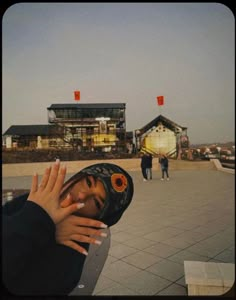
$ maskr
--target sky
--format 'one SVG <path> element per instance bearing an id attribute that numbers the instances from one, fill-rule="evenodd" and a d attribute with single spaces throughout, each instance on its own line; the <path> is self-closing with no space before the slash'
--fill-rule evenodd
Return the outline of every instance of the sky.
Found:
<path id="1" fill-rule="evenodd" d="M 235 23 L 234 16 L 230 8 L 220 3 L 66 3 L 18 3 L 11 6 L 6 10 L 2 18 L 2 134 L 12 125 L 48 124 L 47 106 L 58 103 L 75 103 L 73 91 L 80 90 L 81 98 L 80 103 L 126 103 L 126 130 L 131 131 L 141 128 L 161 114 L 181 126 L 186 127 L 191 144 L 235 141 Z M 164 95 L 164 105 L 158 107 L 156 97 Z"/>

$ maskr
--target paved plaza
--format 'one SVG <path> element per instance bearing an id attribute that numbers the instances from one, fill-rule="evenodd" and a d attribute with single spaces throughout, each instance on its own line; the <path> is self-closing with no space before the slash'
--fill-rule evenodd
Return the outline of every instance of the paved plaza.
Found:
<path id="1" fill-rule="evenodd" d="M 184 261 L 220 262 L 235 263 L 235 207 L 234 174 L 216 170 L 216 168 L 190 170 L 170 170 L 170 181 L 160 181 L 160 170 L 153 170 L 153 177 L 151 181 L 143 182 L 140 171 L 130 171 L 134 181 L 135 190 L 132 202 L 120 221 L 110 229 L 111 235 L 111 243 L 108 256 L 93 293 L 98 296 L 105 295 L 115 296 L 126 295 L 187 295 L 187 290 L 184 273 Z M 30 181 L 30 176 L 24 177 L 9 177 L 3 178 L 3 188 L 28 188 Z"/>

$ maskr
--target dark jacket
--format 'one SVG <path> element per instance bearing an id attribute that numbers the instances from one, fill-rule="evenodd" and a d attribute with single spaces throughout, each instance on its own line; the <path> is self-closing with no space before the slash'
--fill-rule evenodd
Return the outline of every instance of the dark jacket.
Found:
<path id="1" fill-rule="evenodd" d="M 148 168 L 149 163 L 148 159 L 149 160 L 147 155 L 145 153 L 141 158 L 141 168 L 145 168 L 143 169 Z"/>
<path id="2" fill-rule="evenodd" d="M 168 161 L 167 157 L 163 157 L 159 159 L 159 163 L 160 163 L 163 170 L 163 168 L 166 169 L 168 168 Z"/>
<path id="3" fill-rule="evenodd" d="M 153 158 L 152 155 L 148 155 L 147 158 L 147 162 L 146 167 L 148 168 L 152 168 L 152 162 Z"/>
<path id="4" fill-rule="evenodd" d="M 11 294 L 20 295 L 67 295 L 73 290 L 79 281 L 86 256 L 66 246 L 57 244 L 55 238 L 55 225 L 45 210 L 35 203 L 31 201 L 26 201 L 29 194 L 25 194 L 5 204 L 2 209 L 2 276 L 3 284 Z M 82 246 L 88 249 L 90 245 L 81 243 Z"/>

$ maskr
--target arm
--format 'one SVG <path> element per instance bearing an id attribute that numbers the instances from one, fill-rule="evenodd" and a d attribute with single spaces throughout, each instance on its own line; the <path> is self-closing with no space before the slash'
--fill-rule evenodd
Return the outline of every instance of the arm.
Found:
<path id="1" fill-rule="evenodd" d="M 2 214 L 6 216 L 10 216 L 18 212 L 23 208 L 25 203 L 27 199 L 29 194 L 28 193 L 21 195 L 17 197 L 16 197 L 10 201 L 5 203 L 3 207 L 2 208 Z"/>
<path id="2" fill-rule="evenodd" d="M 61 262 L 60 252 L 57 254 L 49 249 L 55 250 L 55 225 L 72 213 L 78 210 L 78 205 L 73 204 L 65 208 L 61 208 L 59 202 L 59 193 L 65 177 L 66 169 L 62 168 L 59 173 L 59 162 L 53 166 L 51 173 L 51 168 L 46 169 L 40 187 L 37 183 L 37 174 L 33 177 L 31 189 L 29 196 L 22 210 L 10 216 L 4 215 L 3 218 L 3 282 L 10 291 L 24 292 L 23 287 L 34 290 L 35 291 L 41 287 L 46 287 L 51 291 L 51 286 L 49 281 L 45 281 L 45 286 L 43 285 L 44 279 L 49 273 L 51 276 L 50 280 L 57 278 Z M 36 276 L 37 273 L 41 274 L 41 278 Z M 62 290 L 59 286 L 57 290 Z"/>
<path id="3" fill-rule="evenodd" d="M 46 295 L 67 294 L 75 287 L 79 280 L 82 272 L 84 263 L 86 256 L 78 253 L 77 251 L 63 245 L 56 244 L 55 237 L 55 225 L 52 220 L 43 209 L 32 201 L 26 201 L 24 208 L 13 216 L 4 216 L 3 219 L 3 268 L 3 282 L 6 288 L 11 292 L 18 295 L 25 295 L 29 294 L 40 295 Z M 81 243 L 77 247 L 81 247 L 87 252 L 90 245 Z M 77 218 L 76 216 L 70 216 Z M 87 236 L 85 238 L 90 239 Z"/>
<path id="4" fill-rule="evenodd" d="M 68 295 L 75 287 L 78 283 L 80 279 L 86 257 L 85 255 L 80 254 L 71 248 L 61 245 L 56 245 L 55 242 L 47 245 L 46 249 L 37 254 L 35 252 L 30 258 L 31 263 L 29 263 L 25 266 L 23 271 L 17 279 L 18 280 L 13 280 L 8 284 L 6 286 L 10 292 L 16 295 L 23 295 L 25 296 L 29 295 L 33 296 L 46 295 L 44 296 L 51 295 L 55 296 L 60 295 Z M 87 249 L 88 251 L 88 245 L 83 245 Z"/>
<path id="5" fill-rule="evenodd" d="M 55 230 L 55 226 L 51 219 L 41 207 L 31 201 L 27 201 L 23 209 L 12 216 L 3 216 L 2 225 L 3 225 L 2 232 L 2 260 L 3 280 L 6 286 L 7 287 L 18 280 L 24 274 L 24 270 L 31 262 L 30 258 L 34 252 L 38 255 L 43 247 L 44 248 L 50 240 L 54 238 Z"/>

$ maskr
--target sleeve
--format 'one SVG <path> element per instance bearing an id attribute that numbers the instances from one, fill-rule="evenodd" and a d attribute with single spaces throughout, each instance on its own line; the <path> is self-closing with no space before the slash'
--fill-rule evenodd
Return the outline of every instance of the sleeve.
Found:
<path id="1" fill-rule="evenodd" d="M 81 276 L 86 256 L 85 256 L 66 246 L 52 243 L 39 254 L 31 256 L 31 263 L 27 265 L 21 275 L 15 280 L 11 281 L 7 287 L 8 291 L 16 295 L 20 295 L 29 296 L 27 295 L 48 296 L 52 295 L 54 296 L 67 295 L 75 288 L 79 281 Z M 87 249 L 90 248 L 88 244 L 82 246 Z"/>
<path id="2" fill-rule="evenodd" d="M 37 259 L 35 259 L 33 263 L 29 268 L 24 271 L 25 275 L 24 279 L 20 279 L 18 286 L 19 290 L 18 293 L 37 295 L 67 295 L 75 288 L 79 281 L 81 276 L 86 256 L 77 252 L 69 247 L 63 245 L 55 244 L 50 247 Z M 87 246 L 82 245 L 88 249 L 88 243 Z"/>
<path id="3" fill-rule="evenodd" d="M 12 200 L 8 202 L 5 203 L 2 208 L 2 213 L 3 215 L 7 215 L 9 216 L 14 214 L 18 212 L 23 208 L 25 203 L 26 203 L 29 193 L 27 193 L 20 196 L 16 197 Z"/>
<path id="4" fill-rule="evenodd" d="M 24 270 L 31 262 L 31 255 L 34 253 L 40 253 L 50 240 L 55 240 L 55 225 L 47 213 L 37 204 L 31 201 L 26 201 L 24 207 L 13 215 L 3 215 L 2 222 L 2 264 L 3 280 L 6 286 L 10 283 L 18 280 L 24 274 Z"/>

